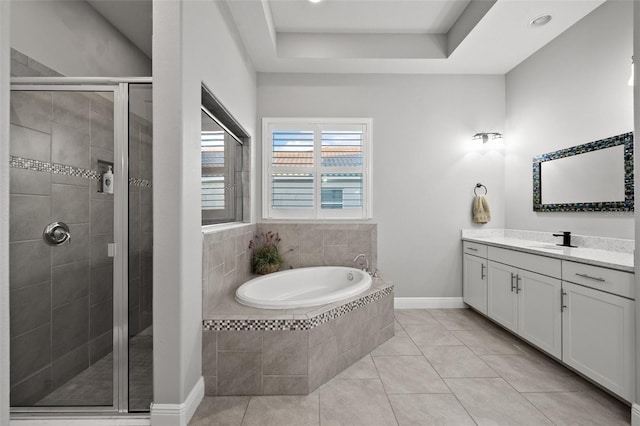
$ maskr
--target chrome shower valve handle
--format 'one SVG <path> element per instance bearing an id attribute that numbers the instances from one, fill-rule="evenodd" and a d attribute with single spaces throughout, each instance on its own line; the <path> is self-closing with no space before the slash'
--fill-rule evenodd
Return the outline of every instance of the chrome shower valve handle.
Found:
<path id="1" fill-rule="evenodd" d="M 52 222 L 45 227 L 43 233 L 43 238 L 45 242 L 49 245 L 54 246 L 58 246 L 62 245 L 66 243 L 70 244 L 71 237 L 68 225 L 63 222 L 56 221 Z"/>

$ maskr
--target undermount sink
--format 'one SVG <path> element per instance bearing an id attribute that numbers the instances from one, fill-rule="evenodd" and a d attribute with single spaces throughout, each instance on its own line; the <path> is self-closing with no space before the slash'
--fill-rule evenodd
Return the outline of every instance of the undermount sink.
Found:
<path id="1" fill-rule="evenodd" d="M 540 244 L 538 245 L 532 245 L 528 246 L 531 248 L 535 248 L 553 250 L 562 250 L 566 247 L 552 244 Z"/>

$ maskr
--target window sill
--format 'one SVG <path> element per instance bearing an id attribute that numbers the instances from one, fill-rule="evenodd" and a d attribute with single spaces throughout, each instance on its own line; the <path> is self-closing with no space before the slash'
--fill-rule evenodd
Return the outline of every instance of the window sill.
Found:
<path id="1" fill-rule="evenodd" d="M 202 234 L 209 234 L 223 231 L 236 228 L 240 228 L 240 227 L 253 225 L 255 224 L 244 222 L 229 222 L 231 223 L 226 223 L 207 225 L 201 227 Z"/>

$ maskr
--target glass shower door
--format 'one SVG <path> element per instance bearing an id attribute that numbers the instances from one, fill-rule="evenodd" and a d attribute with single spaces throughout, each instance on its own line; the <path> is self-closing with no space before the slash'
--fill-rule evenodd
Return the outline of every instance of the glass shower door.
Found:
<path id="1" fill-rule="evenodd" d="M 116 372 L 118 353 L 114 332 L 114 299 L 115 245 L 114 213 L 118 205 L 118 178 L 122 165 L 114 159 L 114 103 L 115 89 L 93 87 L 84 89 L 52 87 L 48 90 L 14 86 L 11 93 L 10 166 L 10 364 L 10 395 L 12 407 L 92 407 L 112 412 L 117 407 Z M 107 182 L 111 171 L 116 181 Z"/>

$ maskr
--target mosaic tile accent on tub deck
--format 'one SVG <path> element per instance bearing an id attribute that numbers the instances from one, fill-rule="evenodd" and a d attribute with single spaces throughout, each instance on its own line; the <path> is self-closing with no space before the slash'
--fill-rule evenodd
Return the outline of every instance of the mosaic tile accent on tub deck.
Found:
<path id="1" fill-rule="evenodd" d="M 100 180 L 102 176 L 98 171 L 75 167 L 62 164 L 54 163 L 14 156 L 10 156 L 10 167 L 42 172 L 51 173 L 62 175 L 78 177 L 96 180 Z M 129 186 L 152 187 L 152 184 L 149 180 L 133 178 L 128 178 Z"/>
<path id="2" fill-rule="evenodd" d="M 263 330 L 272 331 L 307 331 L 312 329 L 383 298 L 393 294 L 394 286 L 390 285 L 374 292 L 354 300 L 321 313 L 311 318 L 303 319 L 237 319 L 203 320 L 203 329 L 207 331 L 248 331 L 252 330 L 259 331 Z"/>
<path id="3" fill-rule="evenodd" d="M 634 137 L 633 132 L 626 133 L 580 145 L 533 157 L 533 210 L 545 212 L 590 211 L 634 211 L 634 160 L 633 143 Z M 541 166 L 543 162 L 568 157 L 601 149 L 624 145 L 624 157 L 625 181 L 624 185 L 625 201 L 605 202 L 568 203 L 548 204 L 542 204 L 541 183 Z"/>

